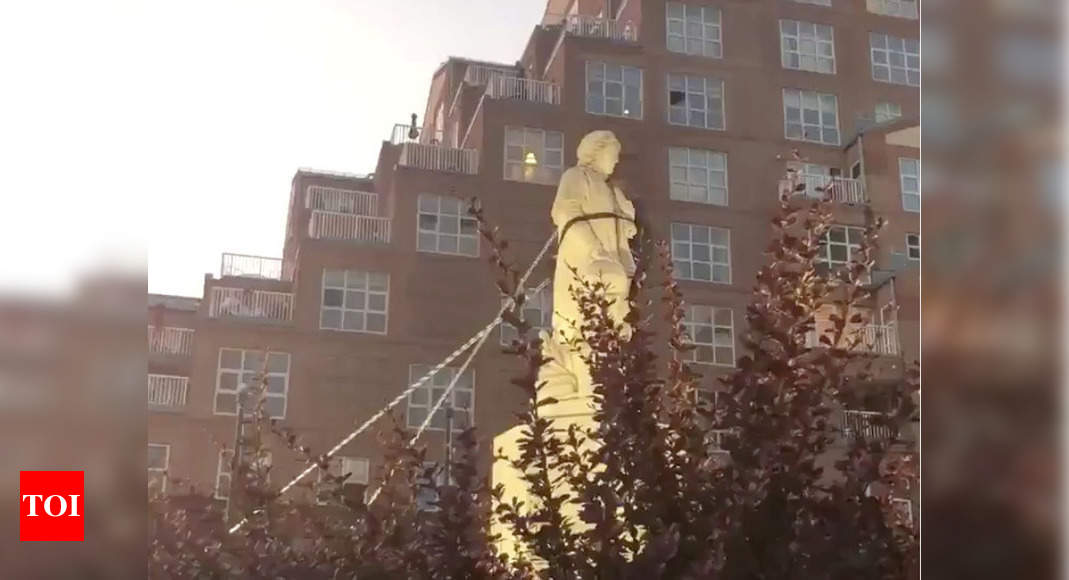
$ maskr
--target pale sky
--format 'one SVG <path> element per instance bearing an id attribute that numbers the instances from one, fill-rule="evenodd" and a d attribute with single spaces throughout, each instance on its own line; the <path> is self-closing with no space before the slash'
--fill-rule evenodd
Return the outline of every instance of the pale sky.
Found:
<path id="1" fill-rule="evenodd" d="M 149 292 L 201 296 L 205 272 L 217 272 L 222 251 L 281 257 L 290 181 L 297 167 L 361 173 L 373 171 L 381 143 L 395 123 L 406 123 L 413 111 L 422 117 L 431 74 L 450 55 L 506 62 L 518 60 L 533 27 L 540 21 L 546 0 L 37 0 L 0 3 L 0 167 L 4 174 L 0 234 L 4 254 L 0 289 L 50 293 L 68 287 L 76 273 L 108 266 L 143 269 L 147 255 Z"/>

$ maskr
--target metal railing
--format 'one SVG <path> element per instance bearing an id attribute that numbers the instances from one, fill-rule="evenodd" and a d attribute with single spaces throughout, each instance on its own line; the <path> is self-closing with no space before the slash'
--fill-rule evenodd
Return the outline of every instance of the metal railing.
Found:
<path id="1" fill-rule="evenodd" d="M 637 42 L 637 29 L 631 21 L 623 22 L 618 20 L 586 15 L 573 14 L 568 16 L 565 27 L 565 32 L 571 35 L 594 38 L 602 38 L 622 42 Z"/>
<path id="2" fill-rule="evenodd" d="M 378 214 L 378 197 L 376 193 L 313 185 L 308 187 L 306 191 L 305 207 L 309 209 L 369 216 L 374 216 Z"/>
<path id="3" fill-rule="evenodd" d="M 282 280 L 282 259 L 269 257 L 230 253 L 222 253 L 220 276 L 242 277 L 263 279 Z"/>
<path id="4" fill-rule="evenodd" d="M 359 215 L 319 210 L 313 210 L 309 223 L 309 236 L 314 239 L 343 240 L 360 242 L 388 244 L 390 242 L 391 222 L 390 218 Z"/>
<path id="5" fill-rule="evenodd" d="M 919 16 L 918 4 L 917 0 L 867 0 L 866 4 L 868 12 L 883 15 L 917 20 Z"/>
<path id="6" fill-rule="evenodd" d="M 474 175 L 478 170 L 478 151 L 474 149 L 463 149 L 408 142 L 403 144 L 399 162 L 401 166 L 437 171 L 441 171 Z"/>
<path id="7" fill-rule="evenodd" d="M 519 73 L 518 69 L 497 67 L 475 64 L 469 64 L 465 72 L 464 82 L 476 85 L 484 85 L 496 78 L 502 78 L 517 77 Z"/>
<path id="8" fill-rule="evenodd" d="M 898 339 L 896 329 L 893 325 L 886 325 L 870 324 L 862 328 L 862 343 L 859 347 L 869 351 L 884 355 L 898 355 Z"/>
<path id="9" fill-rule="evenodd" d="M 191 355 L 194 330 L 189 328 L 165 327 L 157 328 L 152 325 L 148 325 L 148 344 L 150 352 L 155 353 L 182 355 Z"/>
<path id="10" fill-rule="evenodd" d="M 288 321 L 292 320 L 293 302 L 293 293 L 226 287 L 212 287 L 210 313 L 210 318 L 235 317 L 280 321 Z"/>
<path id="11" fill-rule="evenodd" d="M 435 130 L 425 131 L 420 127 L 416 127 L 414 132 L 416 136 L 414 138 L 411 124 L 401 124 L 399 123 L 394 125 L 391 134 L 390 143 L 396 145 L 411 142 L 426 143 L 430 144 L 435 143 L 443 143 L 445 136 L 443 131 Z"/>
<path id="12" fill-rule="evenodd" d="M 512 77 L 494 77 L 487 86 L 487 95 L 496 99 L 513 99 L 543 104 L 560 105 L 560 87 L 552 82 Z"/>
<path id="13" fill-rule="evenodd" d="M 189 377 L 157 374 L 149 374 L 147 384 L 147 403 L 149 407 L 179 409 L 186 405 Z"/>
<path id="14" fill-rule="evenodd" d="M 838 203 L 857 204 L 868 203 L 865 195 L 863 181 L 859 179 L 829 176 L 824 178 L 802 177 L 792 181 L 787 179 L 781 180 L 779 186 L 779 193 L 781 197 L 788 196 L 803 196 L 814 199 L 822 199 Z M 797 184 L 805 184 L 805 189 L 796 190 Z"/>
<path id="15" fill-rule="evenodd" d="M 885 424 L 878 424 L 879 419 L 885 416 L 883 413 L 870 411 L 850 410 L 843 410 L 840 419 L 840 428 L 846 438 L 851 439 L 861 437 L 868 441 L 889 441 L 894 439 L 898 433 L 893 427 Z"/>

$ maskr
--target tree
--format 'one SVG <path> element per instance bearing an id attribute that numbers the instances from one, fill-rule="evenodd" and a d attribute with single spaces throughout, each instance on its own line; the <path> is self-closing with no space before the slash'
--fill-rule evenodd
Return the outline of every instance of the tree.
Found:
<path id="1" fill-rule="evenodd" d="M 531 501 L 504 503 L 475 467 L 478 451 L 472 429 L 460 436 L 449 485 L 439 485 L 421 447 L 408 445 L 409 436 L 397 422 L 382 437 L 388 462 L 375 481 L 384 491 L 373 509 L 343 484 L 348 474 L 330 475 L 328 458 L 312 453 L 296 434 L 268 419 L 261 408 L 239 444 L 247 447 L 234 466 L 236 512 L 247 523 L 229 534 L 216 507 L 179 506 L 173 497 L 153 500 L 150 569 L 151 577 L 452 578 L 558 578 L 893 579 L 914 577 L 917 565 L 917 530 L 896 512 L 889 492 L 900 479 L 916 483 L 915 456 L 898 438 L 914 415 L 915 367 L 882 389 L 885 413 L 870 420 L 890 438 L 867 438 L 865 428 L 846 437 L 832 418 L 871 382 L 875 356 L 858 349 L 864 316 L 858 308 L 872 298 L 866 280 L 880 222 L 869 225 L 858 259 L 840 271 L 827 271 L 818 259 L 831 216 L 822 202 L 802 207 L 785 198 L 772 226 L 769 260 L 757 276 L 742 343 L 745 351 L 733 371 L 719 379 L 723 390 L 714 405 L 701 395 L 700 378 L 686 361 L 691 346 L 684 326 L 685 304 L 673 274 L 669 248 L 640 233 L 635 246 L 638 267 L 631 293 L 630 336 L 625 338 L 610 316 L 604 285 L 593 279 L 572 290 L 586 316 L 581 331 L 595 383 L 596 428 L 558 428 L 541 414 L 537 401 L 538 371 L 545 362 L 537 338 L 516 340 L 509 349 L 525 363 L 515 382 L 532 401 L 516 418 L 525 428 L 520 457 L 510 459 L 530 489 Z M 266 483 L 270 467 L 258 461 L 268 434 L 321 468 L 329 506 L 302 505 L 277 495 Z M 502 292 L 517 297 L 504 319 L 528 337 L 518 273 L 506 256 L 509 249 L 475 202 L 472 210 L 489 245 Z M 491 513 L 527 545 L 532 561 L 511 561 L 497 554 L 489 525 Z M 821 309 L 833 312 L 816 348 L 808 341 Z M 419 511 L 419 495 L 435 498 L 435 511 Z"/>

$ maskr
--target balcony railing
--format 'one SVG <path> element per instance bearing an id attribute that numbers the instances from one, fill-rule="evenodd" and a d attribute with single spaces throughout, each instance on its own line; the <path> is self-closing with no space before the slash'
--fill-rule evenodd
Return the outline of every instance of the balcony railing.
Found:
<path id="1" fill-rule="evenodd" d="M 282 280 L 282 259 L 261 256 L 227 253 L 223 253 L 221 263 L 220 274 L 223 278 L 228 276 L 278 280 Z"/>
<path id="2" fill-rule="evenodd" d="M 510 77 L 495 77 L 489 83 L 486 94 L 490 97 L 496 99 L 512 99 L 552 105 L 560 105 L 560 87 L 554 83 L 529 79 Z"/>
<path id="3" fill-rule="evenodd" d="M 211 297 L 210 318 L 235 317 L 279 321 L 288 321 L 292 320 L 293 302 L 293 293 L 247 289 L 243 288 L 213 287 Z"/>
<path id="4" fill-rule="evenodd" d="M 572 14 L 568 16 L 565 28 L 566 33 L 577 36 L 595 38 L 602 38 L 620 42 L 637 42 L 637 30 L 633 23 L 593 16 Z"/>
<path id="5" fill-rule="evenodd" d="M 155 374 L 149 374 L 147 384 L 147 403 L 149 407 L 172 409 L 182 409 L 186 405 L 189 377 Z"/>
<path id="6" fill-rule="evenodd" d="M 891 426 L 879 423 L 879 418 L 886 416 L 880 412 L 852 410 L 844 410 L 840 418 L 840 428 L 846 438 L 853 439 L 861 437 L 868 441 L 888 441 L 894 439 L 897 434 L 895 429 Z"/>
<path id="7" fill-rule="evenodd" d="M 369 243 L 389 244 L 391 219 L 384 217 L 376 217 L 318 210 L 314 210 L 310 218 L 309 227 L 309 236 L 315 239 L 342 240 Z"/>
<path id="8" fill-rule="evenodd" d="M 399 123 L 394 125 L 391 133 L 390 144 L 398 145 L 409 142 L 414 142 L 432 144 L 444 143 L 444 132 L 436 130 L 428 131 L 424 131 L 421 127 L 417 127 L 414 132 L 410 124 L 401 124 Z"/>
<path id="9" fill-rule="evenodd" d="M 519 70 L 512 68 L 504 68 L 475 64 L 469 64 L 465 72 L 464 82 L 480 86 L 485 85 L 495 78 L 502 78 L 517 77 L 519 74 Z"/>
<path id="10" fill-rule="evenodd" d="M 859 179 L 838 177 L 825 177 L 821 178 L 807 176 L 796 180 L 781 180 L 779 186 L 780 196 L 802 196 L 813 199 L 821 199 L 832 202 L 850 204 L 863 204 L 867 202 L 864 190 L 863 181 Z M 800 190 L 796 189 L 799 184 L 804 184 L 805 188 Z"/>
<path id="11" fill-rule="evenodd" d="M 844 348 L 856 336 L 860 341 L 853 350 L 892 356 L 898 354 L 898 340 L 896 327 L 892 325 L 871 324 L 861 327 L 854 327 L 860 336 L 851 335 L 851 327 L 847 327 L 844 331 L 840 348 Z M 821 348 L 827 346 L 818 339 L 827 330 L 819 324 L 807 336 L 807 346 L 811 348 Z"/>
<path id="12" fill-rule="evenodd" d="M 462 149 L 408 142 L 403 144 L 399 164 L 406 167 L 474 175 L 478 170 L 478 151 L 474 149 Z"/>
<path id="13" fill-rule="evenodd" d="M 918 4 L 917 0 L 867 0 L 867 9 L 870 13 L 916 20 L 919 16 Z"/>
<path id="14" fill-rule="evenodd" d="M 164 327 L 158 328 L 149 324 L 148 329 L 148 343 L 150 352 L 157 353 L 188 356 L 192 354 L 192 345 L 194 333 L 193 329 L 174 327 Z"/>
<path id="15" fill-rule="evenodd" d="M 309 186 L 306 192 L 305 207 L 314 210 L 321 210 L 339 213 L 373 216 L 378 215 L 378 195 L 374 193 L 321 186 Z"/>

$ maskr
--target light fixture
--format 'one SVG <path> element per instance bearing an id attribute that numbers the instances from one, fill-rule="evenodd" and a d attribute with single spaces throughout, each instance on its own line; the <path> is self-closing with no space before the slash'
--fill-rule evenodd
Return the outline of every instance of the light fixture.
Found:
<path id="1" fill-rule="evenodd" d="M 525 156 L 524 163 L 529 166 L 537 166 L 538 162 L 534 152 L 528 151 Z"/>

